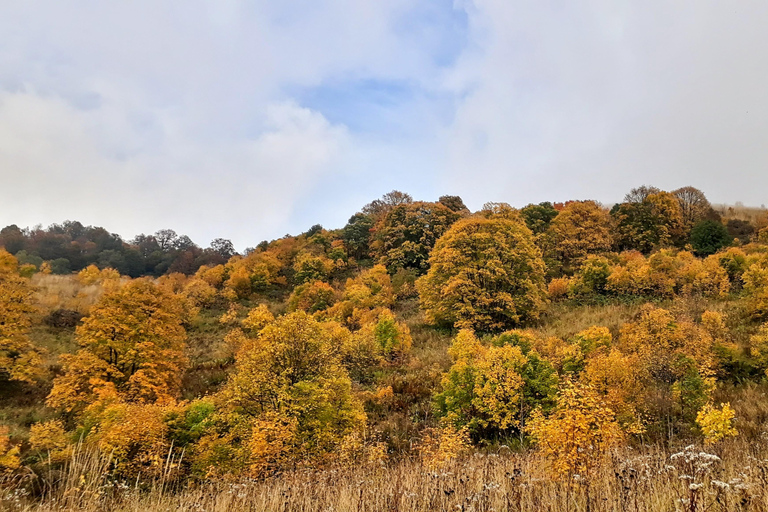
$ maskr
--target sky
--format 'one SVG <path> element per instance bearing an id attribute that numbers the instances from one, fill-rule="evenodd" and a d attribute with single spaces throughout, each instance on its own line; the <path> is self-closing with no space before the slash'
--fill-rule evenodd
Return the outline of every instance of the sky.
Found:
<path id="1" fill-rule="evenodd" d="M 0 0 L 0 225 L 31 226 L 73 220 L 104 227 L 126 238 L 171 227 L 205 247 L 214 237 L 230 238 L 239 250 L 288 234 L 298 234 L 317 224 L 336 229 L 368 202 L 396 188 L 424 201 L 446 194 L 461 196 L 472 211 L 493 200 L 523 206 L 531 202 L 594 199 L 611 205 L 633 187 L 647 184 L 670 190 L 690 184 L 703 190 L 714 203 L 768 204 L 768 1 L 670 1 L 366 0 L 118 0 L 112 1 Z"/>

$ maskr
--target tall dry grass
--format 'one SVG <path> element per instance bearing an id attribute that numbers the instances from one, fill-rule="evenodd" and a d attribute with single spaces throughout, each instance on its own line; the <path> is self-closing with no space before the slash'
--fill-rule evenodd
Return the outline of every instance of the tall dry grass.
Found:
<path id="1" fill-rule="evenodd" d="M 104 288 L 99 284 L 82 285 L 76 275 L 55 275 L 38 273 L 32 277 L 31 282 L 35 289 L 36 304 L 46 313 L 59 309 L 66 309 L 87 313 L 91 306 L 97 303 L 104 292 Z"/>
<path id="2" fill-rule="evenodd" d="M 316 471 L 308 470 L 287 473 L 265 480 L 201 483 L 174 492 L 165 480 L 146 482 L 115 482 L 104 476 L 108 460 L 80 452 L 37 501 L 14 490 L 5 492 L 0 507 L 13 511 L 46 511 L 62 510 L 139 512 L 192 511 L 224 512 L 237 511 L 300 512 L 329 511 L 348 512 L 371 511 L 591 511 L 663 512 L 676 511 L 768 511 L 768 441 L 753 442 L 734 441 L 706 451 L 698 446 L 668 452 L 657 446 L 616 451 L 608 463 L 593 476 L 575 475 L 565 481 L 550 478 L 546 462 L 533 452 L 518 454 L 503 448 L 495 453 L 478 453 L 450 464 L 439 471 L 429 471 L 416 460 L 405 460 L 387 465 L 374 465 Z"/>

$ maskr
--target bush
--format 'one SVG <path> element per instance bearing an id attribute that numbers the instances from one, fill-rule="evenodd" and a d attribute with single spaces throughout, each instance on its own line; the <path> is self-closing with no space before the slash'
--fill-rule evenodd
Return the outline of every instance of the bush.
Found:
<path id="1" fill-rule="evenodd" d="M 58 328 L 71 328 L 76 326 L 83 317 L 84 315 L 78 311 L 66 309 L 57 309 L 48 314 L 44 319 L 44 321 L 47 325 Z"/>

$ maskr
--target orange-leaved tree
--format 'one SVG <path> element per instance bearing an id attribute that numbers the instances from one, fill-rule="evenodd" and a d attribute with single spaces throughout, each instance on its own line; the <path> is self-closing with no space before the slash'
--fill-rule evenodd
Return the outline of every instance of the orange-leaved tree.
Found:
<path id="1" fill-rule="evenodd" d="M 31 320 L 30 316 L 35 310 L 32 304 L 33 290 L 26 279 L 18 275 L 16 258 L 0 248 L 0 379 L 5 379 L 25 381 L 32 381 L 40 374 L 41 366 L 41 352 L 36 349 L 28 337 Z"/>
<path id="2" fill-rule="evenodd" d="M 705 313 L 703 326 L 686 320 L 679 320 L 669 311 L 645 304 L 635 320 L 622 326 L 617 346 L 624 354 L 636 356 L 638 375 L 641 380 L 645 409 L 658 419 L 676 416 L 692 423 L 698 410 L 709 400 L 715 385 L 718 362 L 715 349 L 720 341 L 713 337 L 713 327 L 723 321 L 717 313 Z M 672 424 L 657 425 L 669 429 Z"/>
<path id="3" fill-rule="evenodd" d="M 82 348 L 75 355 L 62 355 L 63 375 L 55 379 L 53 388 L 48 398 L 48 405 L 68 412 L 79 411 L 93 403 L 107 398 L 133 402 L 151 402 L 171 403 L 180 392 L 181 376 L 187 365 L 186 346 L 186 333 L 182 323 L 185 316 L 184 301 L 145 279 L 139 279 L 105 295 L 76 330 L 77 341 Z"/>

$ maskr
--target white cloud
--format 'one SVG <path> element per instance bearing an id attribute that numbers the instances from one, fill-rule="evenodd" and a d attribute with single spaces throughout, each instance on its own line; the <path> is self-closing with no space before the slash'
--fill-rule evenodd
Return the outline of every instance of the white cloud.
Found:
<path id="1" fill-rule="evenodd" d="M 292 87 L 316 87 L 328 80 L 372 79 L 432 81 L 428 50 L 413 47 L 409 38 L 397 33 L 396 21 L 411 9 L 411 2 L 399 0 L 388 2 L 349 0 L 269 2 L 224 1 L 99 3 L 79 1 L 67 3 L 41 0 L 0 6 L 0 131 L 8 135 L 0 144 L 0 171 L 12 186 L 0 192 L 5 207 L 0 222 L 27 224 L 59 222 L 67 218 L 102 225 L 126 236 L 167 226 L 189 234 L 200 244 L 215 236 L 233 237 L 240 247 L 296 229 L 295 205 L 308 198 L 315 188 L 333 177 L 346 176 L 360 184 L 368 164 L 388 168 L 376 161 L 384 151 L 371 141 L 354 141 L 343 125 L 331 125 L 322 114 L 297 105 L 287 92 Z M 315 213 L 318 219 L 345 220 L 359 204 L 356 193 L 341 188 L 329 211 Z"/>
<path id="2" fill-rule="evenodd" d="M 362 0 L 221 0 L 104 2 L 33 0 L 0 6 L 0 173 L 2 177 L 0 222 L 27 225 L 74 219 L 103 226 L 127 236 L 169 226 L 204 244 L 216 236 L 232 237 L 240 248 L 320 222 L 335 228 L 367 201 L 396 187 L 428 200 L 444 193 L 461 194 L 472 208 L 490 200 L 524 202 L 589 197 L 609 202 L 620 198 L 631 187 L 646 182 L 670 189 L 689 184 L 700 187 L 716 201 L 766 202 L 768 105 L 763 98 L 768 81 L 768 4 L 750 0 L 737 4 L 576 2 L 558 3 L 494 0 L 456 1 L 455 8 L 466 11 L 469 27 L 450 11 L 449 1 Z M 350 101 L 331 95 L 335 110 L 325 115 L 321 106 L 301 105 L 295 91 L 335 87 L 365 95 L 354 84 L 395 84 L 385 102 Z M 353 118 L 369 120 L 364 133 L 345 127 L 335 114 L 359 107 Z M 462 50 L 455 63 L 448 57 Z"/>
<path id="3" fill-rule="evenodd" d="M 344 127 L 332 126 L 319 114 L 290 103 L 273 104 L 266 107 L 266 130 L 253 140 L 200 145 L 174 134 L 166 135 L 162 149 L 117 157 L 95 128 L 100 127 L 114 135 L 123 132 L 129 139 L 133 134 L 123 120 L 110 117 L 111 111 L 79 111 L 61 100 L 27 93 L 2 93 L 0 97 L 0 167 L 3 171 L 4 185 L 0 190 L 0 201 L 4 205 L 2 222 L 24 225 L 73 219 L 100 225 L 126 235 L 168 227 L 205 238 L 197 241 L 204 243 L 217 236 L 229 236 L 242 248 L 260 238 L 280 236 L 294 207 L 321 177 L 333 174 L 344 163 L 339 160 L 350 144 Z"/>
<path id="4" fill-rule="evenodd" d="M 669 189 L 690 184 L 704 189 L 713 200 L 762 204 L 768 181 L 768 151 L 764 143 L 768 117 L 768 105 L 763 98 L 768 79 L 768 33 L 764 30 L 768 9 L 763 2 L 751 1 L 737 4 L 685 2 L 681 4 L 658 1 L 642 3 L 577 2 L 561 4 L 477 0 L 468 9 L 471 14 L 471 39 L 478 44 L 465 54 L 446 83 L 451 89 L 469 91 L 445 136 L 450 183 L 476 205 L 490 198 L 524 204 L 529 201 L 593 197 L 605 201 L 618 200 L 629 187 L 650 183 Z"/>

